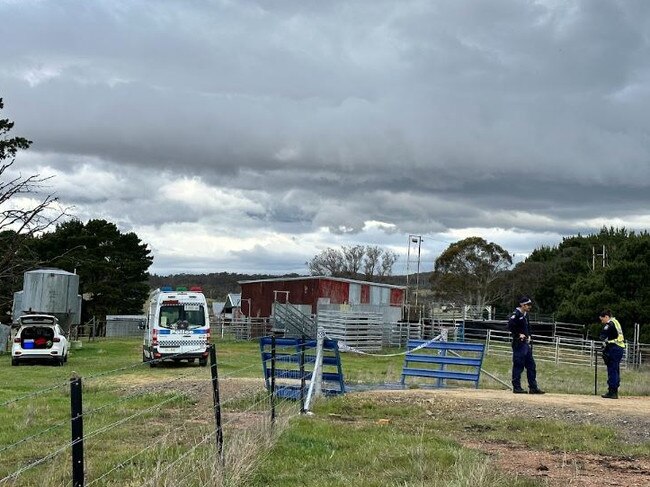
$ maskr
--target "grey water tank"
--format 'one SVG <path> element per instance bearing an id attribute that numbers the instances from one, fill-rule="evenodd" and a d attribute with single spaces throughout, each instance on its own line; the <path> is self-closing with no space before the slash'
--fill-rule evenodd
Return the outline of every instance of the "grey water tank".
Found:
<path id="1" fill-rule="evenodd" d="M 12 315 L 13 321 L 16 321 L 18 317 L 22 315 L 22 303 L 23 291 L 14 292 L 14 296 L 12 308 Z"/>
<path id="2" fill-rule="evenodd" d="M 51 269 L 41 269 L 25 272 L 24 276 L 23 291 L 21 306 L 23 312 L 46 312 L 52 314 L 75 314 L 78 308 L 79 275 L 62 270 L 53 268 Z"/>

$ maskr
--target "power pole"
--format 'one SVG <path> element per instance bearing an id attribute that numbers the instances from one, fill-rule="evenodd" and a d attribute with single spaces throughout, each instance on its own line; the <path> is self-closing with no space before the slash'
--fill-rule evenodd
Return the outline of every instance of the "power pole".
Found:
<path id="1" fill-rule="evenodd" d="M 596 265 L 596 257 L 601 257 L 602 259 L 602 267 L 604 268 L 608 266 L 608 256 L 606 247 L 603 243 L 602 248 L 602 252 L 600 253 L 596 253 L 596 247 L 592 245 L 592 271 L 595 271 Z"/>

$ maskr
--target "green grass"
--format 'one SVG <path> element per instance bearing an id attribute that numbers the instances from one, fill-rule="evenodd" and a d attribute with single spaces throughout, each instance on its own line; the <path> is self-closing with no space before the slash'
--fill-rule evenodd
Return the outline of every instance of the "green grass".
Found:
<path id="1" fill-rule="evenodd" d="M 624 446 L 611 429 L 588 424 L 576 426 L 566 422 L 542 419 L 521 423 L 508 418 L 479 420 L 464 410 L 436 422 L 422 405 L 376 403 L 352 395 L 316 403 L 316 417 L 294 417 L 295 403 L 279 410 L 279 424 L 273 429 L 255 422 L 269 414 L 263 393 L 229 402 L 223 413 L 237 416 L 225 426 L 226 463 L 215 462 L 214 427 L 210 398 L 197 399 L 174 389 L 174 384 L 189 381 L 195 383 L 209 382 L 210 368 L 184 364 L 153 368 L 141 362 L 141 341 L 133 339 L 84 341 L 82 348 L 72 350 L 68 364 L 62 367 L 35 365 L 10 366 L 10 356 L 0 356 L 0 405 L 0 451 L 0 478 L 69 443 L 69 380 L 72 375 L 83 377 L 86 471 L 88 480 L 97 479 L 122 463 L 126 463 L 93 485 L 138 485 L 155 477 L 157 485 L 201 485 L 217 477 L 221 485 L 394 485 L 415 486 L 424 485 L 529 486 L 539 485 L 527 479 L 507 477 L 492 468 L 487 457 L 462 447 L 456 440 L 469 433 L 488 441 L 509 441 L 515 430 L 520 441 L 531 448 L 566 451 L 611 452 L 633 455 L 650 455 L 647 445 Z M 379 384 L 399 382 L 403 356 L 379 357 L 342 354 L 343 370 L 347 383 Z M 217 340 L 217 352 L 220 378 L 262 378 L 258 342 Z M 564 367 L 538 362 L 539 383 L 550 392 L 593 394 L 593 368 L 584 367 Z M 21 473 L 14 485 L 65 485 L 70 483 L 70 448 L 64 449 L 51 460 Z M 650 394 L 647 372 L 623 371 L 622 394 Z M 509 383 L 510 358 L 487 356 L 483 368 Z M 482 388 L 504 388 L 484 374 L 481 379 Z M 604 389 L 605 369 L 599 368 L 600 388 Z M 426 382 L 408 382 L 413 387 L 426 386 Z M 165 386 L 148 390 L 148 383 Z M 181 455 L 188 455 L 182 462 L 174 463 Z M 390 417 L 388 426 L 378 420 Z"/>
<path id="2" fill-rule="evenodd" d="M 359 384 L 397 384 L 400 380 L 404 356 L 378 357 L 346 353 L 342 357 L 343 370 L 346 382 L 352 385 Z M 543 361 L 537 361 L 537 377 L 540 385 L 546 392 L 577 394 L 594 394 L 594 368 L 577 365 L 560 365 Z M 648 378 L 648 370 L 623 369 L 621 379 L 621 395 L 650 395 L 650 382 Z M 486 355 L 481 369 L 510 385 L 512 361 L 509 356 Z M 507 389 L 503 384 L 483 373 L 481 375 L 479 387 L 489 389 Z M 604 365 L 600 363 L 598 369 L 598 390 L 602 392 L 607 390 L 607 374 Z M 406 383 L 411 387 L 428 386 L 435 384 L 432 380 L 409 378 Z M 384 349 L 380 354 L 392 354 L 399 353 L 398 349 Z M 523 385 L 526 385 L 525 371 L 522 377 Z"/>
<path id="3" fill-rule="evenodd" d="M 250 484 L 254 486 L 345 486 L 376 487 L 388 485 L 421 486 L 437 486 L 458 485 L 487 487 L 504 485 L 517 486 L 531 486 L 542 485 L 531 480 L 505 475 L 490 468 L 489 460 L 482 454 L 459 446 L 456 442 L 436 432 L 437 426 L 420 419 L 420 411 L 414 407 L 393 408 L 372 406 L 353 399 L 342 398 L 319 403 L 314 417 L 300 417 L 280 438 L 277 445 L 265 459 Z M 376 420 L 390 417 L 390 424 L 383 424 Z M 331 415 L 339 419 L 332 420 Z"/>
<path id="4" fill-rule="evenodd" d="M 259 486 L 269 485 L 278 486 L 303 485 L 312 487 L 346 485 L 369 487 L 385 485 L 433 486 L 456 485 L 489 487 L 501 485 L 524 486 L 544 485 L 534 480 L 510 476 L 495 470 L 489 459 L 480 453 L 460 446 L 458 442 L 464 440 L 514 443 L 533 449 L 563 452 L 582 452 L 650 457 L 650 442 L 643 445 L 627 445 L 611 428 L 595 425 L 578 425 L 559 420 L 510 418 L 479 419 L 467 408 L 457 408 L 445 413 L 444 421 L 429 414 L 430 403 L 378 401 L 358 396 L 347 396 L 317 402 L 314 416 L 298 418 L 280 438 L 277 445 L 264 460 L 250 485 Z"/>

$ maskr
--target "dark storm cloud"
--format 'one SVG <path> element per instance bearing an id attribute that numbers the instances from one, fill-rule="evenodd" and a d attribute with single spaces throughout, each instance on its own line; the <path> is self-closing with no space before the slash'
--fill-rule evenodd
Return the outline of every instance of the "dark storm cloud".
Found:
<path id="1" fill-rule="evenodd" d="M 49 168 L 57 174 L 62 198 L 77 206 L 80 215 L 113 218 L 127 228 L 192 223 L 220 234 L 234 235 L 233 226 L 246 235 L 311 236 L 311 249 L 369 239 L 368 221 L 386 223 L 385 242 L 393 242 L 387 232 L 442 234 L 469 229 L 501 228 L 511 233 L 520 249 L 522 234 L 530 235 L 529 250 L 548 237 L 593 230 L 604 220 L 640 227 L 650 223 L 650 133 L 646 116 L 650 107 L 650 4 L 644 1 L 566 2 L 559 0 L 304 2 L 72 1 L 0 1 L 0 14 L 7 43 L 0 58 L 0 85 L 8 113 L 33 142 L 32 157 L 20 162 L 36 169 Z M 264 255 L 271 243 L 254 251 L 249 241 L 244 254 L 229 254 L 236 261 Z M 174 181 L 185 183 L 184 190 L 175 194 Z M 330 238 L 318 232 L 328 227 Z"/>

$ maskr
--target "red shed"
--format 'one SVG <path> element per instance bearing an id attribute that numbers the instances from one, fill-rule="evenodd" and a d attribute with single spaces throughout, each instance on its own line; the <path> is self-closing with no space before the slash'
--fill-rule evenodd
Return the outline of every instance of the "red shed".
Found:
<path id="1" fill-rule="evenodd" d="M 272 304 L 276 300 L 297 305 L 311 305 L 312 313 L 316 315 L 318 303 L 339 304 L 367 304 L 397 307 L 401 307 L 404 303 L 406 287 L 393 285 L 348 279 L 322 276 L 311 276 L 292 278 L 278 278 L 244 281 L 240 281 L 241 290 L 242 312 L 248 316 L 259 317 L 269 317 L 272 312 Z"/>

